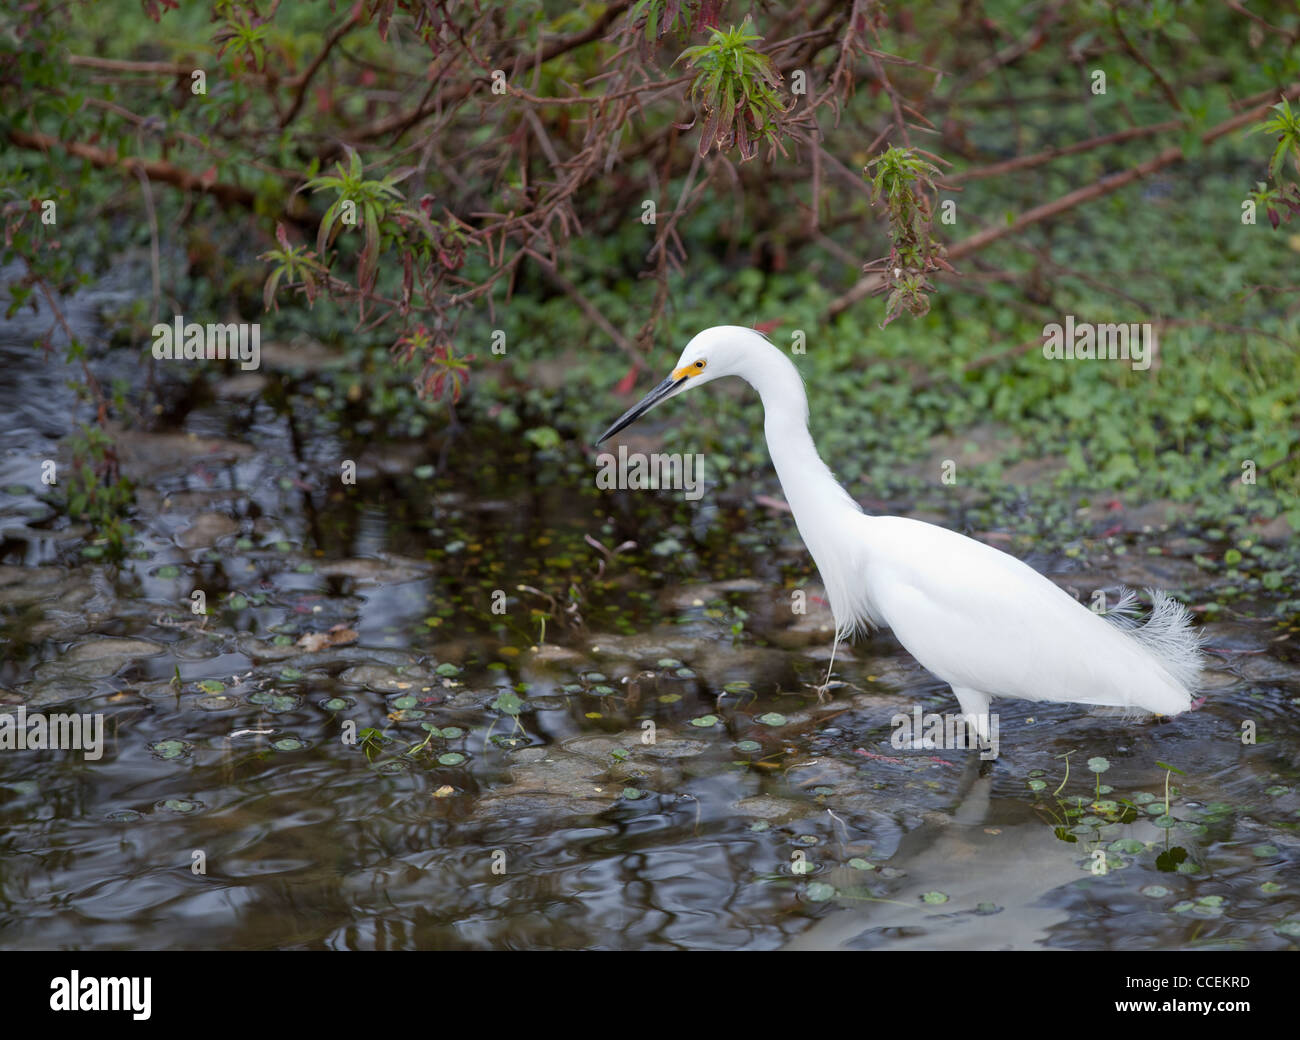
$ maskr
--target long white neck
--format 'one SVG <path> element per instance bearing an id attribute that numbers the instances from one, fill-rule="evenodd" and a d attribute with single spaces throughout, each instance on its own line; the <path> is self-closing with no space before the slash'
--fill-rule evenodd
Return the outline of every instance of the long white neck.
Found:
<path id="1" fill-rule="evenodd" d="M 806 529 L 826 527 L 825 523 L 804 523 L 823 514 L 829 508 L 861 512 L 860 508 L 836 480 L 818 453 L 808 428 L 809 414 L 807 399 L 802 380 L 796 367 L 778 347 L 764 341 L 762 362 L 744 376 L 759 394 L 764 407 L 766 440 L 777 473 L 800 530 L 807 542 Z"/>
<path id="2" fill-rule="evenodd" d="M 765 432 L 768 449 L 801 536 L 816 563 L 831 602 L 838 628 L 846 633 L 871 619 L 863 615 L 862 590 L 847 586 L 852 561 L 862 552 L 861 528 L 845 516 L 851 514 L 861 515 L 861 508 L 839 484 L 817 452 L 808 427 L 809 411 L 803 383 L 795 365 L 774 344 L 762 343 L 762 362 L 751 366 L 745 377 L 761 396 L 765 414 Z"/>

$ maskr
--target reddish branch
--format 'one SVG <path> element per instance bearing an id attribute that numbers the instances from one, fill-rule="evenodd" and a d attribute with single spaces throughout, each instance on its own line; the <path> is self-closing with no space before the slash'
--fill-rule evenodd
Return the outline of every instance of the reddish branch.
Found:
<path id="1" fill-rule="evenodd" d="M 336 44 L 362 20 L 362 5 L 357 3 L 348 19 L 334 30 L 327 39 L 321 50 L 303 74 L 298 78 L 295 95 L 290 107 L 279 123 L 282 129 L 292 122 L 300 110 L 309 84 Z"/>
<path id="2" fill-rule="evenodd" d="M 591 186 L 601 178 L 604 213 L 624 212 L 638 199 L 679 192 L 675 210 L 657 224 L 643 274 L 658 283 L 639 337 L 646 342 L 668 300 L 668 271 L 685 253 L 676 228 L 719 172 L 741 191 L 756 178 L 779 179 L 786 170 L 734 167 L 724 154 L 702 166 L 694 149 L 677 148 L 680 126 L 652 124 L 645 112 L 689 118 L 682 100 L 687 76 L 627 16 L 632 0 L 607 3 L 578 32 L 529 42 L 526 34 L 503 38 L 492 5 L 426 4 L 437 25 L 433 61 L 407 94 L 399 72 L 381 90 L 365 93 L 366 117 L 352 122 L 339 112 L 297 137 L 306 154 L 330 163 L 346 145 L 365 145 L 377 170 L 416 155 L 433 191 L 444 181 L 453 197 L 435 202 L 445 219 L 431 237 L 454 228 L 457 244 L 430 266 L 403 254 L 408 276 L 400 303 L 330 275 L 331 292 L 357 298 L 378 324 L 388 312 L 406 316 L 413 308 L 446 320 L 470 303 L 491 304 L 499 284 L 509 290 L 526 262 L 576 302 L 588 319 L 626 352 L 634 347 L 560 271 L 564 245 L 589 217 Z M 816 77 L 797 115 L 829 107 L 837 125 L 855 85 L 870 81 L 888 105 L 853 131 L 869 156 L 891 135 L 906 144 L 908 132 L 931 126 L 923 112 L 967 103 L 964 89 L 1013 65 L 1057 35 L 1076 39 L 1066 0 L 1044 1 L 1028 30 L 988 57 L 958 69 L 952 86 L 937 97 L 938 69 L 871 47 L 893 14 L 872 0 L 822 0 L 770 12 L 768 40 L 761 46 L 788 76 L 796 68 Z M 256 194 L 240 185 L 208 179 L 166 160 L 125 156 L 92 144 L 61 141 L 44 133 L 9 130 L 8 141 L 21 148 L 64 151 L 94 164 L 214 197 L 223 205 L 253 207 Z M 1172 146 L 1129 168 L 1025 211 L 1013 222 L 976 232 L 948 248 L 954 262 L 1184 159 L 1182 149 Z M 341 51 L 340 40 L 373 17 L 376 5 L 356 1 L 301 72 L 290 78 L 241 69 L 240 78 L 267 86 L 283 129 L 301 118 L 310 84 Z M 1093 149 L 1181 131 L 1184 120 L 1166 120 L 978 167 L 947 178 L 949 184 L 1012 173 Z M 803 241 L 829 243 L 818 215 L 825 173 L 849 191 L 868 190 L 857 173 L 839 161 L 815 125 L 810 133 L 789 136 L 812 154 L 812 201 Z M 119 77 L 142 75 L 185 77 L 191 67 L 171 62 L 138 62 L 74 55 L 70 64 Z M 1245 109 L 1201 136 L 1205 144 L 1258 119 L 1277 98 L 1276 91 L 1240 102 Z M 1102 49 L 1121 49 L 1148 69 L 1175 110 L 1182 86 L 1162 78 L 1115 21 L 1113 38 Z M 881 278 L 870 275 L 831 304 L 832 318 L 880 287 Z M 239 115 L 216 134 L 276 137 L 276 127 L 254 129 Z M 495 110 L 490 78 L 497 68 L 506 72 L 509 107 Z M 471 277 L 459 261 L 469 251 L 486 258 L 491 270 Z M 544 65 L 591 44 L 593 51 L 548 68 L 551 96 L 540 85 Z M 1296 38 L 1229 0 L 1229 6 L 1269 31 Z M 487 121 L 501 131 L 484 139 L 462 131 Z M 141 120 L 106 100 L 100 105 L 147 131 Z M 563 78 L 576 68 L 602 70 L 571 85 Z M 294 195 L 295 220 L 308 219 L 306 200 Z M 260 165 L 291 187 L 297 174 Z M 643 164 L 652 170 L 653 185 L 644 184 Z"/>
<path id="3" fill-rule="evenodd" d="M 210 180 L 162 160 L 147 160 L 118 154 L 95 146 L 73 141 L 63 141 L 50 135 L 11 129 L 8 133 L 9 140 L 18 147 L 45 152 L 61 149 L 76 157 L 84 159 L 101 168 L 119 168 L 128 174 L 140 169 L 150 180 L 172 185 L 183 190 L 209 193 L 225 206 L 252 207 L 256 198 L 253 192 L 241 186 Z"/>
<path id="4" fill-rule="evenodd" d="M 132 156 L 122 156 L 115 152 L 80 142 L 63 141 L 48 134 L 9 129 L 8 140 L 17 147 L 45 152 L 61 149 L 98 167 L 119 169 L 128 174 L 141 173 L 151 181 L 168 184 L 185 191 L 199 192 L 211 195 L 224 206 L 254 208 L 256 193 L 239 185 L 211 180 L 164 160 L 143 159 Z M 285 215 L 299 223 L 306 218 L 305 206 L 295 196 Z"/>
<path id="5" fill-rule="evenodd" d="M 1133 127 L 1087 139 L 1067 146 L 1051 147 L 1035 153 L 950 174 L 945 174 L 945 182 L 953 185 L 973 180 L 999 176 L 1025 169 L 1035 168 L 1060 158 L 1131 140 L 1144 138 L 1180 129 L 1187 124 L 1181 118 L 1143 126 Z M 1235 102 L 1233 107 L 1239 110 L 1273 103 L 1279 94 L 1274 88 Z"/>
<path id="6" fill-rule="evenodd" d="M 1051 201 L 1022 212 L 1014 221 L 984 229 L 949 247 L 946 258 L 951 261 L 960 260 L 1007 236 L 1018 234 L 1031 225 L 1053 218 L 1080 205 L 1112 193 L 1125 186 L 1184 159 L 1181 146 L 1169 146 L 1150 159 L 1121 172 L 1110 175 Z M 1202 144 L 1207 145 L 1232 132 L 1259 120 L 1268 110 L 1273 102 L 1266 102 L 1255 106 L 1217 125 L 1200 136 Z M 884 279 L 878 275 L 871 275 L 860 279 L 853 287 L 833 301 L 828 308 L 828 316 L 834 318 L 884 285 Z M 1281 95 L 1290 100 L 1300 97 L 1300 82 L 1287 88 Z"/>

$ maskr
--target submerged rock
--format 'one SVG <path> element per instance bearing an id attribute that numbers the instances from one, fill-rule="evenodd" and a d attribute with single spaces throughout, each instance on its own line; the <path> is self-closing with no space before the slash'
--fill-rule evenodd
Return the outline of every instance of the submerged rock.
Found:
<path id="1" fill-rule="evenodd" d="M 759 795 L 742 799 L 731 804 L 732 809 L 743 816 L 772 821 L 785 821 L 803 818 L 822 813 L 821 808 L 809 802 L 777 797 L 772 795 Z"/>
<path id="2" fill-rule="evenodd" d="M 40 679 L 22 685 L 18 692 L 21 701 L 30 708 L 34 708 L 77 701 L 88 696 L 90 692 L 85 681 L 61 677 L 54 677 L 46 679 Z"/>
<path id="3" fill-rule="evenodd" d="M 384 585 L 399 584 L 427 577 L 433 569 L 426 562 L 390 555 L 378 558 L 357 558 L 321 563 L 316 566 L 316 573 L 329 577 L 347 577 L 362 583 Z"/>
<path id="4" fill-rule="evenodd" d="M 136 430 L 127 430 L 110 423 L 106 430 L 114 442 L 122 474 L 135 483 L 154 485 L 160 475 L 173 471 L 187 469 L 199 462 L 224 463 L 250 457 L 254 449 L 246 444 L 181 433 L 152 433 Z"/>
<path id="5" fill-rule="evenodd" d="M 155 656 L 167 650 L 163 645 L 148 640 L 113 637 L 104 637 L 77 644 L 56 660 L 43 663 L 36 670 L 36 679 L 41 680 L 63 678 L 88 680 L 112 675 L 134 660 Z"/>
<path id="6" fill-rule="evenodd" d="M 23 605 L 51 598 L 56 594 L 59 586 L 67 580 L 68 573 L 65 569 L 57 567 L 43 567 L 29 568 L 10 566 L 0 566 L 0 606 Z"/>
<path id="7" fill-rule="evenodd" d="M 712 746 L 708 741 L 661 734 L 655 744 L 641 744 L 642 730 L 635 729 L 616 734 L 595 734 L 576 736 L 555 747 L 527 747 L 512 754 L 507 761 L 511 783 L 490 791 L 480 800 L 478 812 L 499 817 L 509 808 L 559 818 L 601 812 L 623 797 L 627 788 L 670 795 L 683 785 L 681 763 L 705 754 Z"/>
<path id="8" fill-rule="evenodd" d="M 339 677 L 339 681 L 346 684 L 359 685 L 378 692 L 391 693 L 419 690 L 423 686 L 428 686 L 437 681 L 433 671 L 411 664 L 399 667 L 382 664 L 361 664 L 347 668 Z"/>
<path id="9" fill-rule="evenodd" d="M 511 783 L 492 790 L 479 800 L 478 807 L 483 813 L 500 815 L 505 807 L 518 811 L 522 799 L 531 806 L 529 812 L 542 812 L 560 818 L 577 814 L 584 815 L 604 810 L 620 796 L 622 785 L 610 779 L 601 779 L 608 769 L 607 764 L 559 748 L 543 749 L 528 748 L 513 757 L 510 764 Z"/>
<path id="10" fill-rule="evenodd" d="M 179 533 L 176 537 L 177 544 L 182 548 L 190 549 L 214 546 L 220 540 L 238 532 L 240 523 L 225 514 L 209 512 L 200 514 L 194 518 L 190 526 Z"/>
<path id="11" fill-rule="evenodd" d="M 592 637 L 586 649 L 590 654 L 604 658 L 619 659 L 652 664 L 663 658 L 683 658 L 690 655 L 702 643 L 699 638 L 676 632 L 653 631 L 629 636 L 605 633 Z"/>
<path id="12" fill-rule="evenodd" d="M 585 659 L 581 653 L 575 650 L 554 644 L 547 644 L 530 649 L 528 661 L 546 664 L 569 664 L 581 662 Z"/>
<path id="13" fill-rule="evenodd" d="M 637 743 L 635 747 L 635 755 L 639 757 L 677 759 L 693 758 L 709 750 L 711 745 L 705 741 L 682 738 L 660 736 L 655 743 L 647 745 Z"/>

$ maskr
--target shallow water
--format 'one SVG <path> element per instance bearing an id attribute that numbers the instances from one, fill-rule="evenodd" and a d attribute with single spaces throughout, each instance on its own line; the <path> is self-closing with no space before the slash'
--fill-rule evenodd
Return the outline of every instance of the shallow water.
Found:
<path id="1" fill-rule="evenodd" d="M 34 364 L 22 329 L 7 327 L 0 350 L 5 441 L 0 497 L 0 701 L 32 711 L 103 713 L 108 741 L 98 762 L 73 751 L 0 751 L 0 944 L 13 948 L 704 948 L 853 947 L 1289 948 L 1299 941 L 1300 688 L 1293 627 L 1248 618 L 1207 626 L 1214 664 L 1205 706 L 1171 721 L 1135 723 L 1066 705 L 1001 702 L 1001 757 L 982 777 L 973 752 L 892 746 L 893 714 L 956 709 L 950 694 L 882 633 L 841 655 L 834 699 L 820 706 L 813 691 L 829 652 L 828 616 L 814 594 L 807 616 L 791 615 L 789 584 L 810 570 L 789 518 L 731 498 L 685 505 L 676 494 L 596 493 L 590 469 L 498 439 L 398 446 L 324 422 L 312 403 L 313 371 L 270 360 L 263 379 L 227 380 L 172 433 L 123 435 L 123 461 L 138 481 L 138 554 L 117 566 L 83 558 L 79 535 L 50 516 L 36 476 L 74 409 L 58 363 Z M 1098 548 L 1082 561 L 1042 555 L 1031 561 L 1079 592 L 1156 578 L 1193 588 L 1206 580 L 1185 556 L 1113 556 Z M 384 732 L 384 742 L 345 742 L 348 726 Z M 357 486 L 338 482 L 341 459 L 358 462 Z M 608 559 L 585 536 L 612 550 L 628 538 L 643 543 Z M 193 588 L 207 593 L 207 617 L 189 612 Z M 490 609 L 497 589 L 508 597 L 504 616 Z M 1242 722 L 1254 722 L 1258 740 L 1242 743 Z"/>

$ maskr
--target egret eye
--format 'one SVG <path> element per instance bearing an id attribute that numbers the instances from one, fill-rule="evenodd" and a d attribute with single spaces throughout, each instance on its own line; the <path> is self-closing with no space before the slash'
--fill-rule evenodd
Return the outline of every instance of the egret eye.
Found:
<path id="1" fill-rule="evenodd" d="M 697 369 L 701 369 L 705 368 L 705 361 L 699 360 L 693 365 Z"/>

